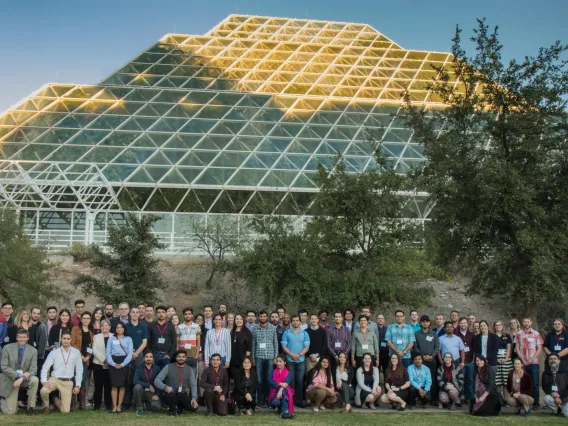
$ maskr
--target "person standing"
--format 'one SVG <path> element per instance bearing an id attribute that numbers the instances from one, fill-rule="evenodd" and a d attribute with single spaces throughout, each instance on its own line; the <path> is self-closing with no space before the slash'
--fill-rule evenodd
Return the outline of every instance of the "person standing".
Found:
<path id="1" fill-rule="evenodd" d="M 148 351 L 143 356 L 144 363 L 136 367 L 133 379 L 133 401 L 136 408 L 136 416 L 143 416 L 145 405 L 151 411 L 161 411 L 161 404 L 159 396 L 154 385 L 155 380 L 161 370 L 154 363 L 153 353 Z"/>
<path id="2" fill-rule="evenodd" d="M 125 335 L 125 327 L 123 323 L 119 322 L 115 328 L 115 335 L 110 337 L 106 348 L 106 360 L 109 366 L 110 383 L 112 388 L 111 393 L 113 404 L 113 408 L 112 412 L 119 413 L 122 411 L 122 405 L 124 400 L 125 390 L 128 383 L 128 368 L 129 364 L 132 359 L 133 347 L 132 339 Z"/>
<path id="3" fill-rule="evenodd" d="M 558 354 L 552 353 L 548 357 L 548 366 L 544 371 L 542 375 L 542 387 L 544 394 L 545 392 L 544 402 L 552 411 L 554 415 L 559 415 L 562 413 L 564 417 L 568 417 L 568 372 L 562 370 L 560 366 L 560 359 Z"/>
<path id="4" fill-rule="evenodd" d="M 93 337 L 93 357 L 92 361 L 94 384 L 93 405 L 93 409 L 97 411 L 100 410 L 102 403 L 104 393 L 104 400 L 106 408 L 110 413 L 111 409 L 111 389 L 108 365 L 106 358 L 106 348 L 108 344 L 108 341 L 112 335 L 110 332 L 110 322 L 107 318 L 101 321 L 101 332 Z"/>
<path id="5" fill-rule="evenodd" d="M 34 417 L 39 382 L 37 376 L 37 350 L 28 344 L 29 338 L 29 334 L 27 330 L 19 329 L 16 338 L 17 342 L 4 346 L 1 359 L 0 368 L 2 372 L 0 375 L 0 396 L 4 398 L 0 400 L 0 409 L 3 414 L 10 415 L 16 414 L 18 409 L 18 395 L 20 390 L 27 389 L 27 414 Z"/>
<path id="6" fill-rule="evenodd" d="M 211 416 L 214 414 L 225 417 L 228 413 L 228 399 L 230 386 L 230 382 L 227 371 L 223 367 L 220 353 L 213 353 L 209 360 L 209 367 L 204 370 L 201 377 L 201 385 L 204 389 L 204 398 L 206 402 L 207 410 L 207 416 Z"/>
<path id="7" fill-rule="evenodd" d="M 421 330 L 421 325 L 419 319 L 419 315 L 417 311 L 416 310 L 412 310 L 411 312 L 410 310 L 410 315 L 411 321 L 407 324 L 412 328 L 414 333 L 415 333 Z"/>
<path id="8" fill-rule="evenodd" d="M 386 332 L 388 328 L 385 324 L 385 318 L 383 314 L 378 314 L 376 318 L 377 320 L 377 336 L 379 344 L 379 368 L 383 373 L 384 378 L 390 361 L 389 353 L 389 349 L 386 340 Z"/>
<path id="9" fill-rule="evenodd" d="M 256 325 L 256 312 L 252 310 L 248 310 L 250 311 L 247 311 L 247 316 L 246 320 L 247 320 L 246 324 L 246 328 L 252 333 L 253 333 L 255 325 Z"/>
<path id="10" fill-rule="evenodd" d="M 532 329 L 532 320 L 529 318 L 523 318 L 523 328 L 517 335 L 516 351 L 519 357 L 523 362 L 524 368 L 531 377 L 533 389 L 532 390 L 532 395 L 534 399 L 533 410 L 538 410 L 540 398 L 540 384 L 539 382 L 540 356 L 542 352 L 543 340 L 541 336 L 537 331 Z"/>
<path id="11" fill-rule="evenodd" d="M 47 319 L 40 325 L 36 334 L 36 338 L 38 342 L 38 360 L 40 360 L 40 366 L 38 366 L 38 372 L 40 372 L 44 361 L 49 353 L 49 335 L 52 328 L 57 322 L 57 318 L 58 312 L 56 306 L 49 306 L 46 311 Z"/>
<path id="12" fill-rule="evenodd" d="M 231 339 L 229 330 L 223 327 L 223 322 L 221 314 L 216 314 L 213 318 L 214 327 L 206 334 L 205 351 L 206 368 L 209 368 L 209 360 L 213 354 L 217 353 L 221 356 L 222 366 L 227 369 L 229 369 L 231 357 Z"/>
<path id="13" fill-rule="evenodd" d="M 303 382 L 305 370 L 305 354 L 309 351 L 310 341 L 308 333 L 300 328 L 300 318 L 297 314 L 292 317 L 292 328 L 287 330 L 283 335 L 282 340 L 282 348 L 286 356 L 289 367 L 290 380 L 289 384 L 293 384 L 294 392 L 293 392 L 296 405 L 303 407 Z M 262 387 L 264 383 L 268 384 L 271 380 L 263 381 L 257 367 L 257 371 L 259 383 L 258 387 L 259 401 L 261 396 L 264 398 L 266 394 L 266 389 Z M 266 377 L 270 378 L 274 374 L 270 374 Z M 267 368 L 271 369 L 272 365 Z M 281 369 L 280 373 L 284 373 Z M 288 373 L 288 368 L 285 372 Z"/>
<path id="14" fill-rule="evenodd" d="M 416 354 L 413 360 L 413 364 L 407 369 L 410 382 L 411 385 L 409 389 L 408 403 L 411 408 L 415 406 L 418 398 L 423 408 L 430 402 L 430 391 L 432 383 L 432 378 L 429 369 L 423 365 L 423 356 L 420 354 Z"/>
<path id="15" fill-rule="evenodd" d="M 144 362 L 143 355 L 148 344 L 149 334 L 146 325 L 142 324 L 139 319 L 140 317 L 138 306 L 131 307 L 129 321 L 124 324 L 125 328 L 125 335 L 129 336 L 132 340 L 133 345 L 132 362 L 127 368 L 128 372 L 128 379 L 123 403 L 126 410 L 131 405 L 133 398 L 133 379 L 136 367 L 137 366 L 141 366 Z"/>
<path id="16" fill-rule="evenodd" d="M 84 300 L 76 300 L 74 303 L 75 308 L 75 312 L 71 317 L 70 321 L 72 327 L 77 327 L 81 325 L 81 319 L 82 315 L 85 310 L 85 304 Z"/>
<path id="17" fill-rule="evenodd" d="M 466 397 L 470 402 L 474 401 L 474 373 L 473 350 L 473 343 L 474 335 L 469 330 L 468 318 L 462 316 L 459 320 L 459 329 L 456 335 L 463 341 L 464 363 L 464 376 L 465 382 L 464 393 Z"/>
<path id="18" fill-rule="evenodd" d="M 125 302 L 121 302 L 118 307 L 119 315 L 120 316 L 114 317 L 110 320 L 111 324 L 111 332 L 115 334 L 115 328 L 118 323 L 122 323 L 126 327 L 130 320 L 130 308 L 129 304 Z"/>
<path id="19" fill-rule="evenodd" d="M 496 377 L 499 364 L 498 361 L 498 354 L 500 342 L 499 338 L 494 334 L 489 332 L 489 327 L 487 321 L 483 320 L 480 323 L 480 334 L 474 337 L 473 351 L 475 356 L 477 354 L 482 354 L 487 360 L 489 367 L 494 370 L 495 375 Z"/>
<path id="20" fill-rule="evenodd" d="M 40 317 L 41 319 L 41 309 L 38 307 L 33 307 L 30 312 L 31 314 L 31 318 L 29 332 L 29 344 L 33 346 L 34 348 L 38 349 L 38 341 L 39 337 L 38 334 L 39 328 L 41 324 Z"/>
<path id="21" fill-rule="evenodd" d="M 42 368 L 41 375 L 42 388 L 40 392 L 42 400 L 44 416 L 50 414 L 49 401 L 49 394 L 55 391 L 59 391 L 60 399 L 55 397 L 54 406 L 59 409 L 62 413 L 70 413 L 72 395 L 78 395 L 81 387 L 72 385 L 81 383 L 83 371 L 83 364 L 80 351 L 71 346 L 71 334 L 67 331 L 62 331 L 61 336 L 61 346 L 50 352 Z M 51 377 L 47 377 L 51 369 Z"/>
<path id="22" fill-rule="evenodd" d="M 413 354 L 421 354 L 423 357 L 423 364 L 430 370 L 431 376 L 433 379 L 431 389 L 431 401 L 432 405 L 438 405 L 438 382 L 433 378 L 437 377 L 438 364 L 438 355 L 440 351 L 440 346 L 438 336 L 436 332 L 430 329 L 430 324 L 431 324 L 429 316 L 423 315 L 420 319 L 421 330 L 415 333 L 415 344 L 413 348 Z"/>
<path id="23" fill-rule="evenodd" d="M 180 349 L 184 349 L 186 352 L 186 362 L 192 369 L 195 374 L 197 373 L 198 356 L 201 350 L 200 342 L 201 340 L 201 327 L 193 322 L 193 309 L 189 307 L 183 308 L 184 323 L 179 325 L 176 330 L 177 336 L 177 345 Z"/>
<path id="24" fill-rule="evenodd" d="M 273 374 L 273 361 L 277 355 L 278 345 L 276 328 L 268 322 L 268 314 L 265 310 L 259 312 L 259 324 L 255 325 L 253 333 L 252 348 L 252 358 L 256 369 L 258 380 L 258 399 L 259 407 L 267 407 L 268 378 Z M 282 345 L 284 348 L 284 335 Z"/>
<path id="25" fill-rule="evenodd" d="M 243 363 L 246 357 L 250 359 L 252 353 L 253 335 L 244 324 L 244 317 L 240 314 L 235 314 L 235 323 L 234 328 L 230 331 L 231 343 L 230 375 L 235 381 L 238 374 L 243 367 Z M 255 390 L 256 388 L 256 371 L 255 373 Z"/>
<path id="26" fill-rule="evenodd" d="M 509 334 L 504 332 L 504 325 L 502 321 L 496 321 L 494 324 L 494 328 L 495 334 L 499 340 L 499 343 L 497 355 L 497 363 L 498 363 L 495 383 L 502 393 L 504 399 L 506 395 L 506 388 L 509 372 L 513 370 L 513 366 L 511 358 L 512 354 L 512 338 Z"/>
<path id="27" fill-rule="evenodd" d="M 186 364 L 186 351 L 183 349 L 175 352 L 173 355 L 175 362 L 167 365 L 161 370 L 154 380 L 154 386 L 158 389 L 163 391 L 163 399 L 169 408 L 168 415 L 174 417 L 178 414 L 183 414 L 183 409 L 193 412 L 197 411 L 198 407 L 197 398 L 197 387 L 196 374 L 190 366 Z"/>
<path id="28" fill-rule="evenodd" d="M 411 360 L 411 350 L 415 342 L 415 334 L 412 328 L 406 324 L 404 324 L 405 316 L 404 311 L 398 309 L 395 313 L 395 317 L 396 323 L 389 326 L 387 330 L 385 338 L 390 349 L 389 354 L 398 353 L 402 360 L 403 364 L 407 369 L 410 364 Z"/>
<path id="29" fill-rule="evenodd" d="M 532 393 L 532 383 L 530 375 L 524 370 L 522 360 L 519 358 L 514 361 L 514 370 L 509 373 L 507 385 L 508 396 L 505 400 L 508 405 L 513 408 L 518 409 L 517 414 L 521 415 L 521 411 L 524 407 L 526 417 L 530 417 L 530 408 L 534 403 L 534 399 Z"/>
<path id="30" fill-rule="evenodd" d="M 91 323 L 91 314 L 83 310 L 79 320 L 82 325 L 73 327 L 71 333 L 71 345 L 75 348 L 80 351 L 83 364 L 83 373 L 81 382 L 79 384 L 80 388 L 80 392 L 78 396 L 80 409 L 85 410 L 87 409 L 87 402 L 88 386 L 90 379 L 89 371 L 93 349 L 93 333 Z"/>
<path id="31" fill-rule="evenodd" d="M 354 329 L 355 324 L 354 319 L 355 316 L 353 310 L 349 309 L 346 309 L 343 314 L 344 318 L 344 324 L 343 324 L 351 333 L 355 330 Z"/>
<path id="32" fill-rule="evenodd" d="M 353 332 L 351 344 L 351 360 L 353 369 L 359 368 L 362 365 L 364 354 L 370 354 L 374 365 L 379 365 L 379 345 L 376 332 L 370 331 L 368 327 L 368 317 L 363 314 L 359 316 L 359 328 Z"/>
<path id="33" fill-rule="evenodd" d="M 155 364 L 162 368 L 166 366 L 170 363 L 170 356 L 175 352 L 177 344 L 177 337 L 175 328 L 170 322 L 166 320 L 166 307 L 162 305 L 156 307 L 157 318 L 158 318 L 156 322 L 149 322 L 147 326 L 149 337 L 149 349 L 153 352 Z"/>
<path id="34" fill-rule="evenodd" d="M 351 332 L 343 324 L 343 316 L 340 310 L 334 313 L 334 323 L 327 331 L 327 349 L 330 355 L 332 372 L 335 372 L 338 364 L 339 353 L 345 353 L 348 360 L 351 347 Z"/>
<path id="35" fill-rule="evenodd" d="M 568 333 L 565 329 L 564 322 L 560 319 L 555 319 L 553 322 L 553 330 L 546 335 L 543 346 L 544 353 L 548 356 L 553 353 L 558 355 L 561 365 L 561 369 L 568 372 Z"/>
<path id="36" fill-rule="evenodd" d="M 61 338 L 63 333 L 71 333 L 71 328 L 70 319 L 71 315 L 69 309 L 62 309 L 59 313 L 59 319 L 57 323 L 51 328 L 50 333 L 48 339 L 48 343 L 51 350 L 59 348 L 61 344 Z"/>
<path id="37" fill-rule="evenodd" d="M 206 305 L 205 304 L 203 314 L 204 312 L 204 326 L 207 331 L 211 330 L 214 326 L 213 321 L 213 310 L 211 305 Z M 208 362 L 208 359 L 205 361 Z"/>
<path id="38" fill-rule="evenodd" d="M 326 329 L 320 325 L 320 320 L 317 314 L 312 314 L 310 317 L 310 327 L 306 330 L 310 338 L 310 345 L 305 361 L 306 364 L 305 369 L 306 373 L 310 371 L 322 357 L 326 355 L 327 351 L 327 336 Z"/>

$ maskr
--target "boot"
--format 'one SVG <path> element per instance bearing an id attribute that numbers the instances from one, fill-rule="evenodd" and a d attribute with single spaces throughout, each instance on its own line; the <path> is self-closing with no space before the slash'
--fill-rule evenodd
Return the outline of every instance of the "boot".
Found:
<path id="1" fill-rule="evenodd" d="M 76 411 L 78 406 L 78 399 L 77 395 L 73 394 L 71 404 L 70 411 Z"/>

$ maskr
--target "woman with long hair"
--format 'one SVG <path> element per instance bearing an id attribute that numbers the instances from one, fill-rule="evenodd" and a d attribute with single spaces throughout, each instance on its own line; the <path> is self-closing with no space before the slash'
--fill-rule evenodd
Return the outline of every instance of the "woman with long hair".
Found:
<path id="1" fill-rule="evenodd" d="M 294 392 L 291 386 L 291 376 L 290 372 L 286 367 L 286 356 L 280 353 L 275 360 L 276 367 L 273 372 L 268 378 L 270 389 L 268 400 L 269 404 L 281 410 L 280 414 L 282 419 L 291 419 L 294 415 L 294 401 L 293 396 Z"/>
<path id="2" fill-rule="evenodd" d="M 499 339 L 499 344 L 497 358 L 498 365 L 495 384 L 500 389 L 504 399 L 506 395 L 506 388 L 509 372 L 513 370 L 512 356 L 513 348 L 513 340 L 510 334 L 506 333 L 504 330 L 504 326 L 503 322 L 499 320 L 494 323 L 494 330 L 495 334 Z"/>
<path id="3" fill-rule="evenodd" d="M 30 314 L 27 310 L 23 310 L 19 312 L 14 320 L 14 325 L 16 326 L 18 330 L 21 329 L 29 330 L 32 324 L 31 323 L 31 318 Z M 32 342 L 29 343 L 32 344 Z"/>
<path id="4" fill-rule="evenodd" d="M 456 363 L 455 363 L 451 353 L 447 352 L 443 356 L 443 364 L 438 369 L 437 374 L 437 378 L 439 389 L 439 401 L 445 409 L 446 408 L 451 409 L 453 403 L 457 408 L 461 407 L 461 400 L 464 399 L 464 376 L 462 368 Z"/>
<path id="5" fill-rule="evenodd" d="M 388 367 L 385 373 L 384 383 L 385 385 L 386 394 L 382 396 L 381 401 L 392 404 L 392 408 L 398 411 L 405 411 L 408 397 L 408 390 L 410 386 L 410 382 L 408 374 L 402 362 L 400 357 L 397 353 L 393 353 L 390 357 Z"/>
<path id="6" fill-rule="evenodd" d="M 227 369 L 229 368 L 231 356 L 231 338 L 229 330 L 223 328 L 222 323 L 223 319 L 221 314 L 216 314 L 213 318 L 213 322 L 214 326 L 207 334 L 205 342 L 205 353 L 206 367 L 209 367 L 208 361 L 213 354 L 218 354 L 221 356 L 222 366 Z"/>
<path id="7" fill-rule="evenodd" d="M 313 411 L 316 412 L 325 410 L 325 405 L 331 406 L 336 402 L 334 382 L 329 358 L 325 356 L 319 359 L 314 368 L 313 368 L 308 372 L 307 381 L 308 385 L 306 390 L 306 394 L 309 400 L 313 401 Z"/>
<path id="8" fill-rule="evenodd" d="M 180 319 L 178 314 L 173 314 L 170 319 L 170 321 L 174 327 L 178 327 L 180 324 Z"/>
<path id="9" fill-rule="evenodd" d="M 517 341 L 517 337 L 518 333 L 520 333 L 522 329 L 521 325 L 518 319 L 514 318 L 512 318 L 509 322 L 509 332 L 513 340 L 512 344 L 512 348 L 511 359 L 513 360 L 517 358 L 518 357 L 515 350 L 516 345 Z"/>
<path id="10" fill-rule="evenodd" d="M 473 415 L 482 416 L 496 416 L 500 413 L 501 407 L 501 402 L 497 395 L 497 390 L 495 384 L 495 375 L 494 370 L 489 367 L 487 360 L 483 355 L 479 354 L 475 357 L 475 362 L 477 369 L 474 380 L 474 400 L 470 404 L 470 411 Z"/>
<path id="11" fill-rule="evenodd" d="M 109 370 L 113 408 L 112 412 L 116 413 L 120 413 L 128 380 L 128 369 L 126 368 L 132 359 L 133 347 L 132 339 L 126 335 L 126 330 L 122 322 L 118 322 L 115 327 L 115 335 L 110 337 L 106 349 L 106 359 L 109 366 Z"/>
<path id="12" fill-rule="evenodd" d="M 357 369 L 356 377 L 357 385 L 355 395 L 355 404 L 359 406 L 367 405 L 369 409 L 376 410 L 375 401 L 381 396 L 381 389 L 379 385 L 379 371 L 377 367 L 373 366 L 373 360 L 371 354 L 365 353 L 362 357 L 362 363 L 361 367 Z"/>
<path id="13" fill-rule="evenodd" d="M 252 360 L 249 356 L 245 356 L 242 360 L 241 368 L 238 371 L 234 377 L 235 384 L 234 393 L 234 398 L 240 410 L 245 410 L 246 414 L 250 416 L 254 410 L 256 405 L 257 376 L 256 371 L 252 366 Z"/>
<path id="14" fill-rule="evenodd" d="M 229 329 L 227 330 L 231 330 L 234 328 L 235 320 L 235 314 L 233 313 L 229 313 L 226 315 L 225 324 L 225 328 Z"/>
<path id="15" fill-rule="evenodd" d="M 354 371 L 349 364 L 347 355 L 343 352 L 338 354 L 338 360 L 336 372 L 336 386 L 341 397 L 344 410 L 344 412 L 352 412 L 352 402 L 354 397 L 355 391 L 352 385 L 353 381 Z"/>
<path id="16" fill-rule="evenodd" d="M 101 333 L 101 322 L 104 318 L 104 313 L 101 307 L 97 307 L 93 310 L 91 322 L 92 330 L 94 335 Z"/>
<path id="17" fill-rule="evenodd" d="M 70 321 L 71 317 L 71 313 L 68 309 L 64 308 L 59 313 L 59 318 L 56 324 L 51 328 L 48 339 L 48 344 L 51 349 L 56 349 L 60 347 L 61 341 L 61 336 L 64 331 L 71 332 L 71 323 Z"/>
<path id="18" fill-rule="evenodd" d="M 101 321 L 101 333 L 93 336 L 93 361 L 92 359 L 94 384 L 93 405 L 94 410 L 100 410 L 102 403 L 104 393 L 104 400 L 106 409 L 110 411 L 111 407 L 111 391 L 109 371 L 106 359 L 106 348 L 109 340 L 112 335 L 110 332 L 111 326 L 109 320 L 105 319 Z"/>
<path id="19" fill-rule="evenodd" d="M 90 380 L 91 372 L 90 366 L 93 349 L 93 331 L 91 323 L 91 314 L 86 311 L 81 314 L 79 326 L 73 326 L 71 333 L 71 345 L 80 351 L 83 364 L 83 372 L 82 381 L 80 385 L 79 402 L 80 409 L 85 410 L 87 409 L 87 403 L 88 385 Z"/>
<path id="20" fill-rule="evenodd" d="M 524 407 L 526 417 L 530 417 L 530 408 L 534 403 L 532 388 L 532 380 L 530 375 L 525 371 L 523 361 L 518 357 L 514 362 L 514 370 L 510 372 L 509 371 L 507 385 L 508 396 L 505 400 L 507 404 L 513 408 L 518 409 L 517 414 L 521 415 L 521 411 Z"/>
<path id="21" fill-rule="evenodd" d="M 243 362 L 245 358 L 251 355 L 252 347 L 252 341 L 253 337 L 252 334 L 245 325 L 244 316 L 240 314 L 236 314 L 234 317 L 234 325 L 230 332 L 231 344 L 231 349 L 230 372 L 231 376 L 234 380 L 238 373 L 242 368 Z M 233 314 L 228 314 L 227 319 L 228 317 Z"/>

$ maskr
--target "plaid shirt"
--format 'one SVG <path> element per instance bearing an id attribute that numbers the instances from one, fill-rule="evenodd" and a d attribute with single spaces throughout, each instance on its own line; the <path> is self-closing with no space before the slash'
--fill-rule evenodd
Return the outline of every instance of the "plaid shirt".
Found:
<path id="1" fill-rule="evenodd" d="M 327 329 L 328 343 L 328 350 L 333 357 L 339 356 L 337 355 L 342 352 L 348 355 L 350 351 L 351 347 L 351 334 L 350 330 L 346 327 L 342 325 L 340 328 L 333 326 Z M 336 346 L 337 342 L 340 346 Z"/>
<path id="2" fill-rule="evenodd" d="M 538 348 L 536 347 L 539 345 L 543 346 L 543 340 L 540 334 L 535 330 L 531 329 L 528 333 L 523 330 L 516 335 L 517 341 L 517 352 L 526 364 L 539 364 L 539 360 L 535 358 L 536 353 Z"/>
<path id="3" fill-rule="evenodd" d="M 403 351 L 409 343 L 416 341 L 414 331 L 412 327 L 407 324 L 403 324 L 400 328 L 397 324 L 391 324 L 388 328 L 386 333 L 385 340 L 392 343 L 399 351 Z M 404 356 L 403 358 L 407 359 L 410 358 L 410 349 Z M 392 355 L 393 351 L 389 349 L 389 354 Z"/>
<path id="4" fill-rule="evenodd" d="M 266 327 L 261 327 L 260 324 L 255 324 L 253 332 L 252 353 L 252 359 L 274 359 L 278 354 L 278 345 L 277 332 L 276 327 L 268 322 Z"/>

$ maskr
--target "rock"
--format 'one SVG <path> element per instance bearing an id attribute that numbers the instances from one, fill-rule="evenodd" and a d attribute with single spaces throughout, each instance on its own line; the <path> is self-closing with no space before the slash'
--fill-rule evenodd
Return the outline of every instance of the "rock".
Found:
<path id="1" fill-rule="evenodd" d="M 466 293 L 466 289 L 459 287 L 461 288 L 458 288 L 454 291 L 461 293 Z"/>
<path id="2" fill-rule="evenodd" d="M 447 308 L 450 309 L 454 308 L 454 305 L 453 304 L 449 304 L 448 303 Z"/>

